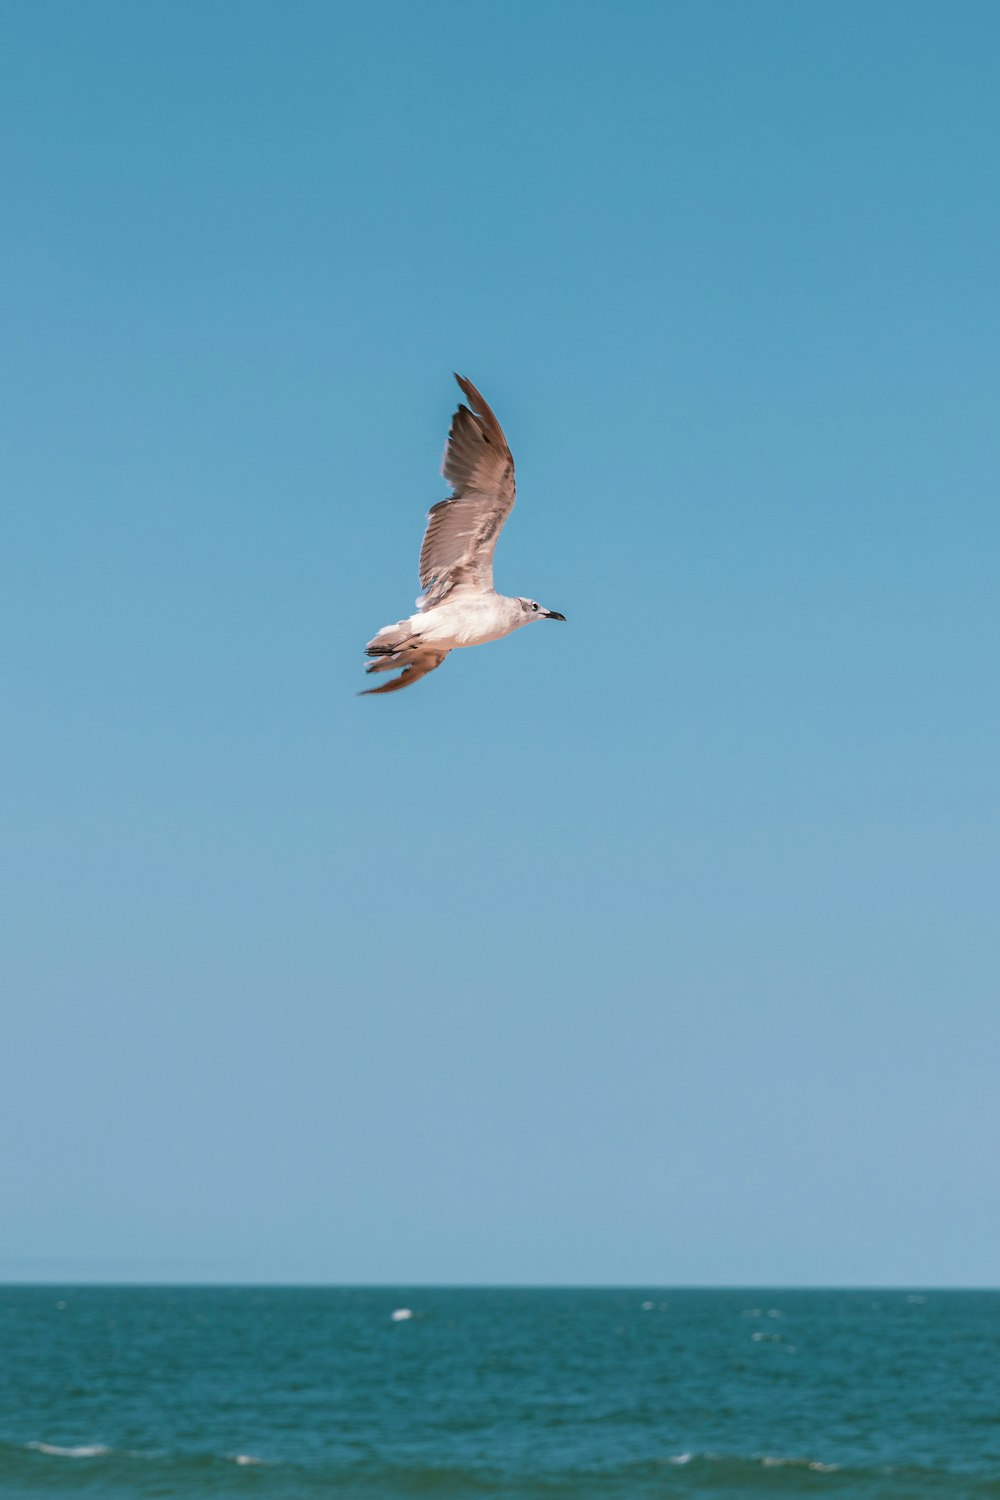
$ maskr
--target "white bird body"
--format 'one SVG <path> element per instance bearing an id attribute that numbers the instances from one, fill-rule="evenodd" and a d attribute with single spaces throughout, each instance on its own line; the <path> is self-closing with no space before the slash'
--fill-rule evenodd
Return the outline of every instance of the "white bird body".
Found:
<path id="1" fill-rule="evenodd" d="M 487 643 L 501 638 L 529 622 L 518 599 L 508 597 L 492 591 L 481 594 L 465 592 L 449 596 L 444 602 L 385 629 L 392 633 L 406 629 L 426 644 L 450 649 Z"/>
<path id="2" fill-rule="evenodd" d="M 497 537 L 515 501 L 513 460 L 496 417 L 470 382 L 455 376 L 473 409 L 460 404 L 451 424 L 442 472 L 453 484 L 453 495 L 431 508 L 420 556 L 420 578 L 423 589 L 414 615 L 380 630 L 365 648 L 373 660 L 369 673 L 403 668 L 401 675 L 369 693 L 385 693 L 405 686 L 438 667 L 452 649 L 492 642 L 539 618 L 565 619 L 559 612 L 544 610 L 535 600 L 499 595 L 493 587 L 492 563 Z"/>

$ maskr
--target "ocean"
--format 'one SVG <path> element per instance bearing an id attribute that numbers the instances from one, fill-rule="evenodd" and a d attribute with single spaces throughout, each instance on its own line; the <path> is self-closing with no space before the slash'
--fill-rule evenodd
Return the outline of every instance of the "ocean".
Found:
<path id="1" fill-rule="evenodd" d="M 0 1287 L 0 1496 L 7 1500 L 44 1495 L 116 1500 L 221 1496 L 269 1500 L 505 1497 L 509 1500 L 771 1496 L 1000 1498 L 1000 1292 L 782 1290 L 60 1287 Z"/>

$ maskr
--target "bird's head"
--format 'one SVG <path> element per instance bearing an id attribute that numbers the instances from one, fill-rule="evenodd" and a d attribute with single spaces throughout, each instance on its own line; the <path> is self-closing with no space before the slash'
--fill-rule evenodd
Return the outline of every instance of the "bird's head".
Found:
<path id="1" fill-rule="evenodd" d="M 545 619 L 551 619 L 565 621 L 566 617 L 561 613 L 545 609 L 536 601 L 525 598 L 518 598 L 517 601 L 525 618 L 523 623 L 527 623 L 532 620 Z"/>

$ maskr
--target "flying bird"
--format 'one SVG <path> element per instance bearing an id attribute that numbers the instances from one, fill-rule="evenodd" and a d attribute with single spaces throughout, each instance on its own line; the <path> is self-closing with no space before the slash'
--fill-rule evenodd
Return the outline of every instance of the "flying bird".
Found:
<path id="1" fill-rule="evenodd" d="M 495 415 L 471 382 L 458 375 L 454 377 L 470 405 L 460 404 L 452 420 L 442 466 L 443 476 L 452 484 L 452 495 L 431 507 L 420 553 L 419 574 L 423 591 L 416 602 L 416 614 L 381 629 L 365 648 L 372 660 L 366 671 L 376 673 L 402 668 L 400 675 L 367 693 L 376 695 L 406 687 L 440 666 L 452 649 L 494 641 L 537 619 L 566 620 L 560 612 L 544 609 L 536 600 L 497 594 L 493 580 L 493 555 L 500 532 L 515 502 L 514 461 Z"/>

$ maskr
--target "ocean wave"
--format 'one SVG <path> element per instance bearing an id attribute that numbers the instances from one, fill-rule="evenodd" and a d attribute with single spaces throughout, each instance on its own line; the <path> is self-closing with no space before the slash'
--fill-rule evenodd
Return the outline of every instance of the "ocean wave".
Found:
<path id="1" fill-rule="evenodd" d="M 765 1455 L 759 1461 L 764 1468 L 785 1467 L 806 1468 L 815 1472 L 833 1473 L 839 1471 L 840 1465 L 833 1463 L 824 1463 L 818 1460 L 811 1460 L 806 1458 Z"/>
<path id="2" fill-rule="evenodd" d="M 674 1495 L 701 1495 L 708 1486 L 712 1495 L 733 1496 L 750 1493 L 810 1496 L 817 1494 L 863 1496 L 878 1500 L 939 1500 L 1000 1500 L 1000 1480 L 993 1476 L 975 1476 L 935 1467 L 881 1463 L 869 1465 L 845 1464 L 809 1456 L 773 1454 L 742 1455 L 713 1452 L 684 1452 L 661 1459 L 659 1464 L 681 1469 L 669 1492 Z M 637 1464 L 619 1478 L 636 1497 L 644 1492 L 642 1465 Z"/>
<path id="3" fill-rule="evenodd" d="M 803 1469 L 818 1473 L 833 1473 L 841 1471 L 841 1465 L 799 1456 L 766 1455 L 745 1456 L 714 1453 L 700 1453 L 686 1452 L 666 1458 L 665 1463 L 679 1466 L 694 1463 L 717 1466 L 721 1465 L 768 1469 L 781 1468 Z"/>
<path id="4" fill-rule="evenodd" d="M 825 1455 L 772 1452 L 749 1454 L 683 1450 L 621 1464 L 551 1467 L 385 1463 L 372 1457 L 350 1463 L 271 1461 L 250 1453 L 132 1452 L 99 1444 L 59 1445 L 37 1441 L 18 1445 L 0 1443 L 0 1494 L 27 1497 L 80 1484 L 77 1468 L 64 1460 L 92 1458 L 100 1467 L 100 1496 L 139 1500 L 144 1496 L 229 1500 L 244 1500 L 250 1488 L 257 1500 L 441 1500 L 468 1500 L 502 1493 L 507 1500 L 681 1500 L 759 1495 L 764 1499 L 827 1496 L 843 1500 L 957 1500 L 999 1500 L 1000 1484 L 995 1477 L 963 1475 L 933 1467 L 837 1463 Z M 85 1466 L 87 1488 L 98 1481 L 98 1470 Z"/>
<path id="5" fill-rule="evenodd" d="M 52 1456 L 75 1458 L 90 1458 L 104 1456 L 113 1452 L 112 1448 L 99 1444 L 83 1445 L 68 1447 L 61 1446 L 38 1441 L 33 1441 L 23 1445 L 27 1450 L 35 1451 Z"/>

